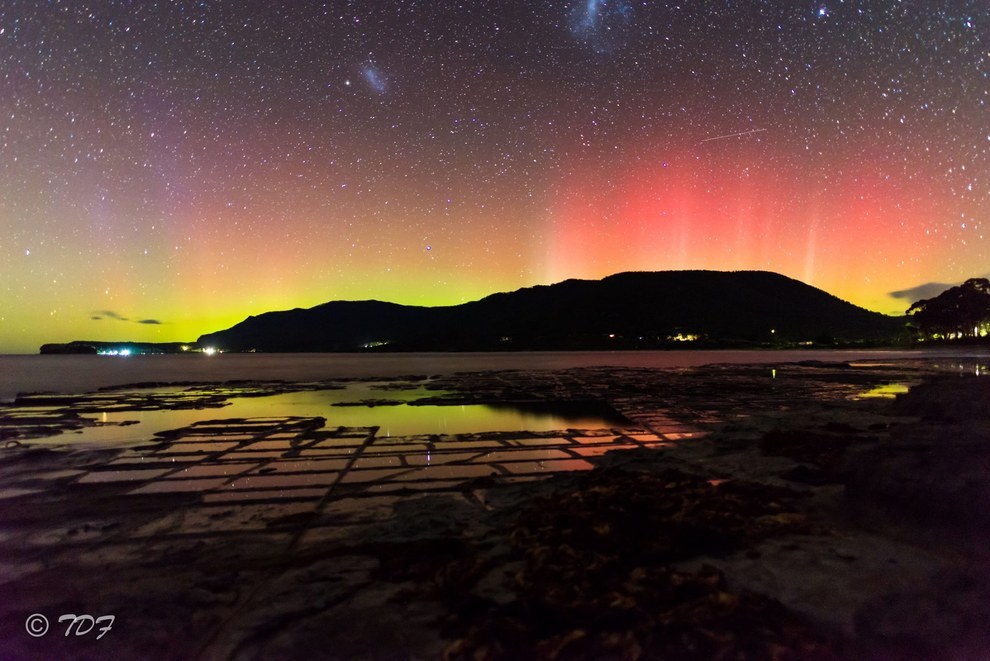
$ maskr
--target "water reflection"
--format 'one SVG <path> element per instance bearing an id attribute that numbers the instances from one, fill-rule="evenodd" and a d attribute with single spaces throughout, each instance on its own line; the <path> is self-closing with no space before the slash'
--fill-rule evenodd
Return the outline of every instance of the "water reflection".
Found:
<path id="1" fill-rule="evenodd" d="M 149 440 L 158 432 L 180 428 L 204 421 L 243 418 L 322 417 L 326 419 L 326 427 L 379 427 L 378 437 L 436 434 L 458 434 L 491 431 L 546 431 L 573 428 L 603 428 L 627 422 L 610 408 L 598 402 L 526 403 L 487 405 L 414 405 L 407 403 L 426 396 L 436 396 L 437 392 L 418 389 L 384 391 L 362 384 L 344 389 L 303 391 L 259 397 L 234 397 L 222 408 L 152 411 L 104 411 L 95 418 L 104 425 L 86 428 L 70 436 L 75 444 L 124 444 Z M 369 400 L 374 405 L 360 405 Z"/>
<path id="2" fill-rule="evenodd" d="M 900 394 L 904 394 L 908 392 L 911 384 L 905 383 L 890 383 L 877 386 L 861 394 L 856 396 L 856 399 L 868 399 L 873 398 L 892 399 Z"/>
<path id="3" fill-rule="evenodd" d="M 962 373 L 970 372 L 977 376 L 984 376 L 990 374 L 990 365 L 980 362 L 959 362 L 957 363 L 936 363 L 932 366 L 937 369 Z"/>

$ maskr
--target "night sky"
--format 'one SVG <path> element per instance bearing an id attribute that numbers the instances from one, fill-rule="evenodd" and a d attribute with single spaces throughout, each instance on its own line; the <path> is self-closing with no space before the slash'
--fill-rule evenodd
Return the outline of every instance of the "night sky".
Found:
<path id="1" fill-rule="evenodd" d="M 902 314 L 914 294 L 889 294 L 933 282 L 952 283 L 990 271 L 990 5 L 985 1 L 718 1 L 644 2 L 593 0 L 331 2 L 0 0 L 0 352 L 34 352 L 42 342 L 78 339 L 189 340 L 267 310 L 307 307 L 333 299 L 376 299 L 413 304 L 454 304 L 521 287 L 630 270 L 765 269 L 795 277 L 869 309 Z"/>

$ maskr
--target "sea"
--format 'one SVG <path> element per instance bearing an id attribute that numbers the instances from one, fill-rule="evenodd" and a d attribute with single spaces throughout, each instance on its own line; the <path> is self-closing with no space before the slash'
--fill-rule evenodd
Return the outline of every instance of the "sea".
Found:
<path id="1" fill-rule="evenodd" d="M 779 364 L 801 361 L 832 361 L 855 362 L 920 360 L 940 360 L 949 365 L 967 360 L 990 361 L 990 349 L 969 347 L 964 349 L 902 350 L 703 350 L 590 352 L 420 353 L 362 354 L 186 354 L 111 356 L 87 355 L 0 355 L 0 401 L 10 402 L 20 393 L 80 393 L 108 387 L 143 383 L 216 382 L 234 380 L 265 380 L 314 381 L 349 378 L 369 380 L 386 377 L 446 375 L 461 372 L 520 370 L 553 370 L 587 367 L 682 368 L 716 364 Z"/>

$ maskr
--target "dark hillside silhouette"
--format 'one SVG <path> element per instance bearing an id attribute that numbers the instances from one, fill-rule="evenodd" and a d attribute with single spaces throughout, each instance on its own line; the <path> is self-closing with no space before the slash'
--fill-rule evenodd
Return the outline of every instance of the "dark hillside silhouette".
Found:
<path id="1" fill-rule="evenodd" d="M 862 309 L 799 281 L 769 272 L 668 271 L 620 273 L 598 281 L 575 280 L 492 295 L 478 301 L 455 306 L 427 308 L 372 301 L 334 301 L 308 309 L 298 309 L 255 315 L 226 330 L 202 336 L 197 344 L 228 351 L 352 351 L 365 349 L 396 350 L 503 350 L 645 348 L 677 345 L 698 346 L 754 346 L 813 341 L 880 341 L 892 339 L 902 331 L 904 321 Z M 693 338 L 693 342 L 678 343 L 675 338 Z"/>

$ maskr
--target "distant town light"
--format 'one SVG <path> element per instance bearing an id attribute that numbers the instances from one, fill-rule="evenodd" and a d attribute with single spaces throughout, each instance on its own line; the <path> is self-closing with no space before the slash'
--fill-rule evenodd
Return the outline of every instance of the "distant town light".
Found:
<path id="1" fill-rule="evenodd" d="M 205 347 L 203 350 L 204 353 L 208 355 L 214 355 L 217 351 L 217 349 L 213 347 Z"/>
<path id="2" fill-rule="evenodd" d="M 114 356 L 128 356 L 132 354 L 132 350 L 128 348 L 123 348 L 119 349 L 106 349 L 98 350 L 97 353 L 99 355 Z"/>

